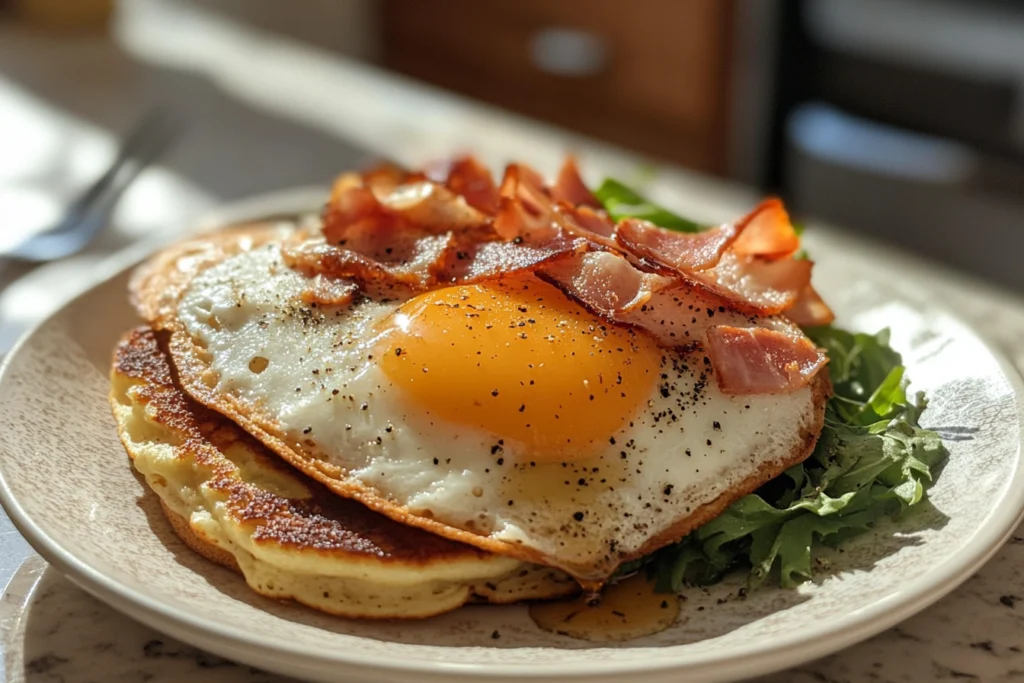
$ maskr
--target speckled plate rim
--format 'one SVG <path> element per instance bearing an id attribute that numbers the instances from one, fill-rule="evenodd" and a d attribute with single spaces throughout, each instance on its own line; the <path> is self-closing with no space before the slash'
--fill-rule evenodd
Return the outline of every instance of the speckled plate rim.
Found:
<path id="1" fill-rule="evenodd" d="M 239 626 L 220 624 L 169 606 L 140 591 L 127 588 L 110 575 L 100 572 L 60 546 L 25 512 L 9 486 L 0 460 L 0 502 L 21 534 L 54 567 L 86 591 L 120 611 L 175 638 L 226 657 L 285 674 L 319 680 L 336 680 L 339 674 L 375 680 L 420 681 L 482 680 L 486 679 L 619 681 L 641 674 L 649 681 L 676 680 L 681 673 L 710 681 L 766 674 L 825 656 L 884 631 L 938 601 L 972 575 L 995 554 L 1024 518 L 1024 439 L 1013 454 L 1012 476 L 1004 483 L 1002 494 L 961 552 L 885 598 L 811 633 L 802 630 L 764 646 L 756 646 L 724 653 L 681 658 L 673 662 L 600 661 L 591 665 L 513 664 L 467 664 L 438 661 L 426 663 L 349 651 L 332 655 L 254 636 Z M 272 193 L 228 205 L 196 223 L 196 231 L 229 224 L 309 211 L 321 203 L 325 190 L 311 187 Z M 37 330 L 72 306 L 90 290 L 118 276 L 171 239 L 166 235 L 131 246 L 103 263 L 86 289 L 25 333 L 0 364 L 0 387 L 21 346 L 28 344 Z M 978 339 L 993 358 L 1013 391 L 1019 422 L 1024 423 L 1024 380 L 999 350 L 940 305 L 929 305 L 964 335 Z"/>

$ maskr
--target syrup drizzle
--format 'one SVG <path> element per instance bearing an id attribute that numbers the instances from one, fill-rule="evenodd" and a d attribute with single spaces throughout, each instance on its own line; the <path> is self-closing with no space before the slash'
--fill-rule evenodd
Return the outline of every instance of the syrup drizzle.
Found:
<path id="1" fill-rule="evenodd" d="M 574 638 L 595 642 L 620 642 L 654 634 L 666 629 L 676 622 L 680 612 L 680 602 L 677 596 L 656 593 L 652 582 L 642 572 L 608 587 L 597 597 L 587 591 L 574 600 L 536 603 L 529 607 L 530 616 L 540 629 Z"/>

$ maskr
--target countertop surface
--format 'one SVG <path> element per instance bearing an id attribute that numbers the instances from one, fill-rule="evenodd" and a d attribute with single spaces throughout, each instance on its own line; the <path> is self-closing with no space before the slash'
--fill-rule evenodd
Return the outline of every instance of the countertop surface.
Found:
<path id="1" fill-rule="evenodd" d="M 158 167 L 148 170 L 126 195 L 110 227 L 91 249 L 65 262 L 34 268 L 0 263 L 0 355 L 19 333 L 84 286 L 100 261 L 121 246 L 197 219 L 204 211 L 226 200 L 283 187 L 323 183 L 339 170 L 378 156 L 413 164 L 458 150 L 473 149 L 495 166 L 512 157 L 530 159 L 549 171 L 569 148 L 580 153 L 585 167 L 627 176 L 638 171 L 642 161 L 620 151 L 384 74 L 376 70 L 192 11 L 173 11 L 159 1 L 140 1 L 123 14 L 112 37 L 84 36 L 56 45 L 54 37 L 0 23 L 0 202 L 30 222 L 49 215 L 110 160 L 117 136 L 148 103 L 171 101 L 191 120 L 188 137 Z M 0 643 L 3 654 L 0 682 L 171 681 L 280 681 L 284 679 L 201 652 L 140 625 L 87 595 L 37 557 L 0 511 Z M 929 609 L 876 637 L 825 659 L 766 677 L 762 682 L 1024 680 L 1024 530 L 1020 530 L 979 573 Z M 959 274 L 823 225 L 808 232 L 829 249 L 848 249 L 886 263 L 967 320 L 1019 369 L 1024 368 L 1024 300 Z M 750 191 L 672 169 L 661 169 L 648 188 L 656 198 L 702 219 L 739 215 L 755 200 Z M 194 35 L 186 54 L 155 28 L 177 21 Z"/>

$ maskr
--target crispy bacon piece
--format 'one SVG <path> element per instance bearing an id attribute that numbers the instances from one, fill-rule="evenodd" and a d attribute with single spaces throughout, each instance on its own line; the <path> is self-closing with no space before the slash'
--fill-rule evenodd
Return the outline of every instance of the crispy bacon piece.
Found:
<path id="1" fill-rule="evenodd" d="M 359 291 L 359 287 L 355 282 L 332 278 L 323 274 L 315 275 L 311 282 L 300 294 L 300 299 L 306 303 L 328 306 L 341 306 L 350 303 Z"/>
<path id="2" fill-rule="evenodd" d="M 568 296 L 590 310 L 612 321 L 644 329 L 666 348 L 696 348 L 705 345 L 707 331 L 713 326 L 723 324 L 739 327 L 750 326 L 751 320 L 749 316 L 724 305 L 721 299 L 676 277 L 647 272 L 638 269 L 624 256 L 613 252 L 588 251 L 559 259 L 542 265 L 535 274 L 560 288 Z M 758 322 L 790 336 L 801 336 L 801 330 L 784 317 L 763 317 Z"/>
<path id="3" fill-rule="evenodd" d="M 469 205 L 485 214 L 492 216 L 497 212 L 499 205 L 499 198 L 498 189 L 489 170 L 474 157 L 470 156 L 457 158 L 450 166 L 445 184 L 448 189 L 464 198 Z"/>
<path id="4" fill-rule="evenodd" d="M 499 191 L 500 196 L 505 197 L 519 196 L 522 200 L 534 199 L 545 206 L 550 206 L 552 202 L 543 178 L 535 169 L 525 164 L 513 163 L 507 165 Z"/>
<path id="5" fill-rule="evenodd" d="M 570 154 L 566 159 L 558 174 L 555 184 L 551 189 L 551 196 L 555 202 L 562 202 L 575 206 L 583 206 L 593 208 L 601 208 L 601 203 L 587 187 L 583 181 L 574 157 Z"/>
<path id="6" fill-rule="evenodd" d="M 424 172 L 412 172 L 390 163 L 383 163 L 361 174 L 350 172 L 339 175 L 332 185 L 331 202 L 336 200 L 346 191 L 355 188 L 365 188 L 371 191 L 378 197 L 384 197 L 400 185 L 429 180 Z"/>
<path id="7" fill-rule="evenodd" d="M 447 283 L 471 283 L 522 271 L 535 271 L 544 265 L 577 254 L 583 253 L 590 247 L 586 240 L 563 235 L 550 241 L 536 244 L 528 243 L 519 244 L 497 241 L 472 244 L 450 251 L 445 265 L 441 270 L 441 281 Z"/>
<path id="8" fill-rule="evenodd" d="M 588 207 L 575 208 L 563 203 L 555 207 L 551 215 L 552 226 L 559 234 L 585 240 L 593 250 L 609 250 L 618 252 L 622 249 L 611 235 L 615 227 L 603 211 L 598 212 Z M 549 234 L 548 239 L 557 239 Z"/>
<path id="9" fill-rule="evenodd" d="M 613 237 L 615 230 L 615 224 L 603 209 L 594 209 L 587 206 L 572 207 L 564 205 L 560 205 L 561 208 L 571 214 L 576 223 L 591 233 L 605 237 Z"/>
<path id="10" fill-rule="evenodd" d="M 333 243 L 347 243 L 352 237 L 374 229 L 380 222 L 391 221 L 389 217 L 372 191 L 357 177 L 343 176 L 336 181 L 332 190 L 332 197 L 325 209 L 323 217 L 323 232 L 326 238 Z"/>
<path id="11" fill-rule="evenodd" d="M 769 261 L 753 257 L 741 258 L 731 251 L 726 251 L 714 268 L 692 273 L 691 277 L 724 302 L 737 310 L 754 315 L 774 315 L 782 312 L 793 305 L 799 295 L 809 284 L 813 262 L 805 260 L 785 259 Z"/>
<path id="12" fill-rule="evenodd" d="M 811 262 L 794 260 L 791 255 L 800 244 L 781 202 L 774 199 L 764 202 L 735 226 L 725 225 L 695 234 L 672 232 L 638 219 L 623 219 L 616 228 L 616 238 L 619 244 L 630 253 L 649 262 L 673 271 L 682 278 L 700 286 L 732 308 L 755 315 L 775 315 L 792 306 L 804 289 L 809 286 Z"/>
<path id="13" fill-rule="evenodd" d="M 555 239 L 539 243 L 517 243 L 479 239 L 467 233 L 448 232 L 443 234 L 414 236 L 405 233 L 387 241 L 383 251 L 362 252 L 320 241 L 299 239 L 281 248 L 287 265 L 310 275 L 319 274 L 335 279 L 349 280 L 361 286 L 395 284 L 414 290 L 423 290 L 442 285 L 467 284 L 522 271 L 532 271 L 551 261 L 587 251 L 591 246 L 587 240 L 560 233 Z"/>
<path id="14" fill-rule="evenodd" d="M 592 311 L 615 320 L 622 320 L 624 315 L 644 305 L 657 290 L 673 284 L 671 279 L 656 274 L 643 272 L 635 268 L 622 256 L 614 253 L 589 251 L 572 258 L 562 258 L 544 267 L 537 273 Z"/>
<path id="15" fill-rule="evenodd" d="M 384 163 L 362 174 L 362 180 L 364 185 L 373 191 L 377 197 L 384 197 L 400 185 L 425 179 L 421 173 L 414 174 L 394 164 Z"/>
<path id="16" fill-rule="evenodd" d="M 707 334 L 708 352 L 721 392 L 734 395 L 790 393 L 806 386 L 827 361 L 826 353 L 817 347 L 804 335 L 799 336 L 762 328 L 743 328 L 720 325 L 710 328 Z"/>
<path id="17" fill-rule="evenodd" d="M 769 259 L 776 259 L 790 256 L 796 252 L 799 247 L 799 238 L 781 201 L 775 197 L 763 201 L 751 212 L 737 224 L 737 232 L 738 236 L 732 246 L 732 250 L 739 256 L 757 256 Z"/>
<path id="18" fill-rule="evenodd" d="M 452 232 L 435 235 L 426 235 L 415 239 L 405 238 L 401 242 L 393 241 L 379 253 L 365 253 L 316 240 L 304 240 L 282 245 L 282 256 L 288 266 L 310 275 L 324 275 L 335 279 L 350 280 L 362 286 L 370 284 L 399 285 L 419 290 L 432 287 L 440 281 L 450 253 L 457 249 L 457 240 Z"/>
<path id="19" fill-rule="evenodd" d="M 834 314 L 817 292 L 812 285 L 808 284 L 796 299 L 795 303 L 785 311 L 785 315 L 796 324 L 803 326 L 814 326 L 830 324 L 835 318 Z"/>
<path id="20" fill-rule="evenodd" d="M 506 169 L 499 191 L 500 198 L 498 212 L 494 219 L 493 226 L 496 233 L 505 240 L 513 240 L 517 238 L 530 239 L 543 242 L 552 239 L 559 229 L 554 224 L 554 204 L 544 185 L 543 178 L 533 169 L 523 164 L 510 164 Z"/>
<path id="21" fill-rule="evenodd" d="M 698 233 L 685 233 L 666 230 L 642 219 L 627 218 L 620 221 L 616 227 L 615 238 L 621 246 L 635 255 L 671 269 L 683 275 L 713 267 L 718 263 L 722 255 L 737 236 L 737 230 L 731 225 L 725 225 Z"/>
<path id="22" fill-rule="evenodd" d="M 331 193 L 328 206 L 334 204 L 347 191 L 354 188 L 364 188 L 366 186 L 361 175 L 353 172 L 349 172 L 337 176 L 332 184 Z"/>
<path id="23" fill-rule="evenodd" d="M 528 238 L 536 239 L 543 242 L 552 237 L 557 230 L 553 224 L 553 214 L 547 210 L 540 214 L 536 214 L 528 208 L 529 204 L 516 197 L 502 197 L 499 210 L 493 221 L 493 228 L 496 234 L 504 240 L 509 241 L 517 240 L 522 241 Z"/>
<path id="24" fill-rule="evenodd" d="M 391 187 L 387 194 L 380 194 L 366 184 L 356 184 L 351 178 L 343 177 L 336 182 L 332 192 L 332 197 L 324 212 L 322 232 L 329 242 L 359 252 L 380 252 L 390 241 L 406 239 L 410 234 L 414 237 L 480 228 L 488 224 L 489 218 L 446 188 L 430 181 L 420 180 Z M 380 181 L 377 188 L 388 187 Z"/>
<path id="25" fill-rule="evenodd" d="M 409 223 L 414 227 L 434 234 L 451 231 L 458 231 L 483 226 L 489 221 L 488 216 L 468 204 L 464 198 L 454 194 L 445 187 L 429 181 L 421 181 L 398 186 L 379 200 L 385 210 Z"/>

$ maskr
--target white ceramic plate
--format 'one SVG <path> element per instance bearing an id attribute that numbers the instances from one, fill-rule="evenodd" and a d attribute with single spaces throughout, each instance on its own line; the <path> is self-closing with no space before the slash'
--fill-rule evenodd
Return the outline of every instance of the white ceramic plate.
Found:
<path id="1" fill-rule="evenodd" d="M 125 298 L 127 270 L 142 254 L 123 255 L 114 274 L 71 302 L 30 333 L 8 357 L 0 375 L 0 499 L 17 527 L 46 559 L 99 599 L 174 637 L 222 655 L 281 673 L 327 681 L 378 681 L 561 680 L 616 681 L 721 680 L 760 674 L 816 658 L 880 632 L 937 600 L 977 570 L 1015 528 L 1024 511 L 1024 475 L 1021 464 L 1021 384 L 1013 371 L 959 321 L 919 299 L 893 294 L 886 282 L 864 279 L 856 259 L 815 254 L 830 265 L 815 272 L 819 288 L 835 306 L 843 325 L 869 331 L 891 326 L 894 346 L 903 352 L 914 389 L 925 390 L 932 400 L 924 422 L 946 436 L 951 455 L 926 505 L 847 544 L 814 581 L 796 590 L 764 589 L 740 600 L 741 575 L 708 590 L 687 590 L 684 617 L 674 628 L 651 637 L 614 646 L 590 644 L 538 631 L 522 607 L 469 607 L 436 619 L 412 623 L 349 622 L 257 597 L 237 575 L 208 563 L 184 547 L 159 513 L 154 499 L 134 474 L 118 441 L 106 399 L 110 354 L 118 337 L 136 322 Z M 315 207 L 321 195 L 307 193 L 248 203 L 221 216 L 226 222 Z"/>

